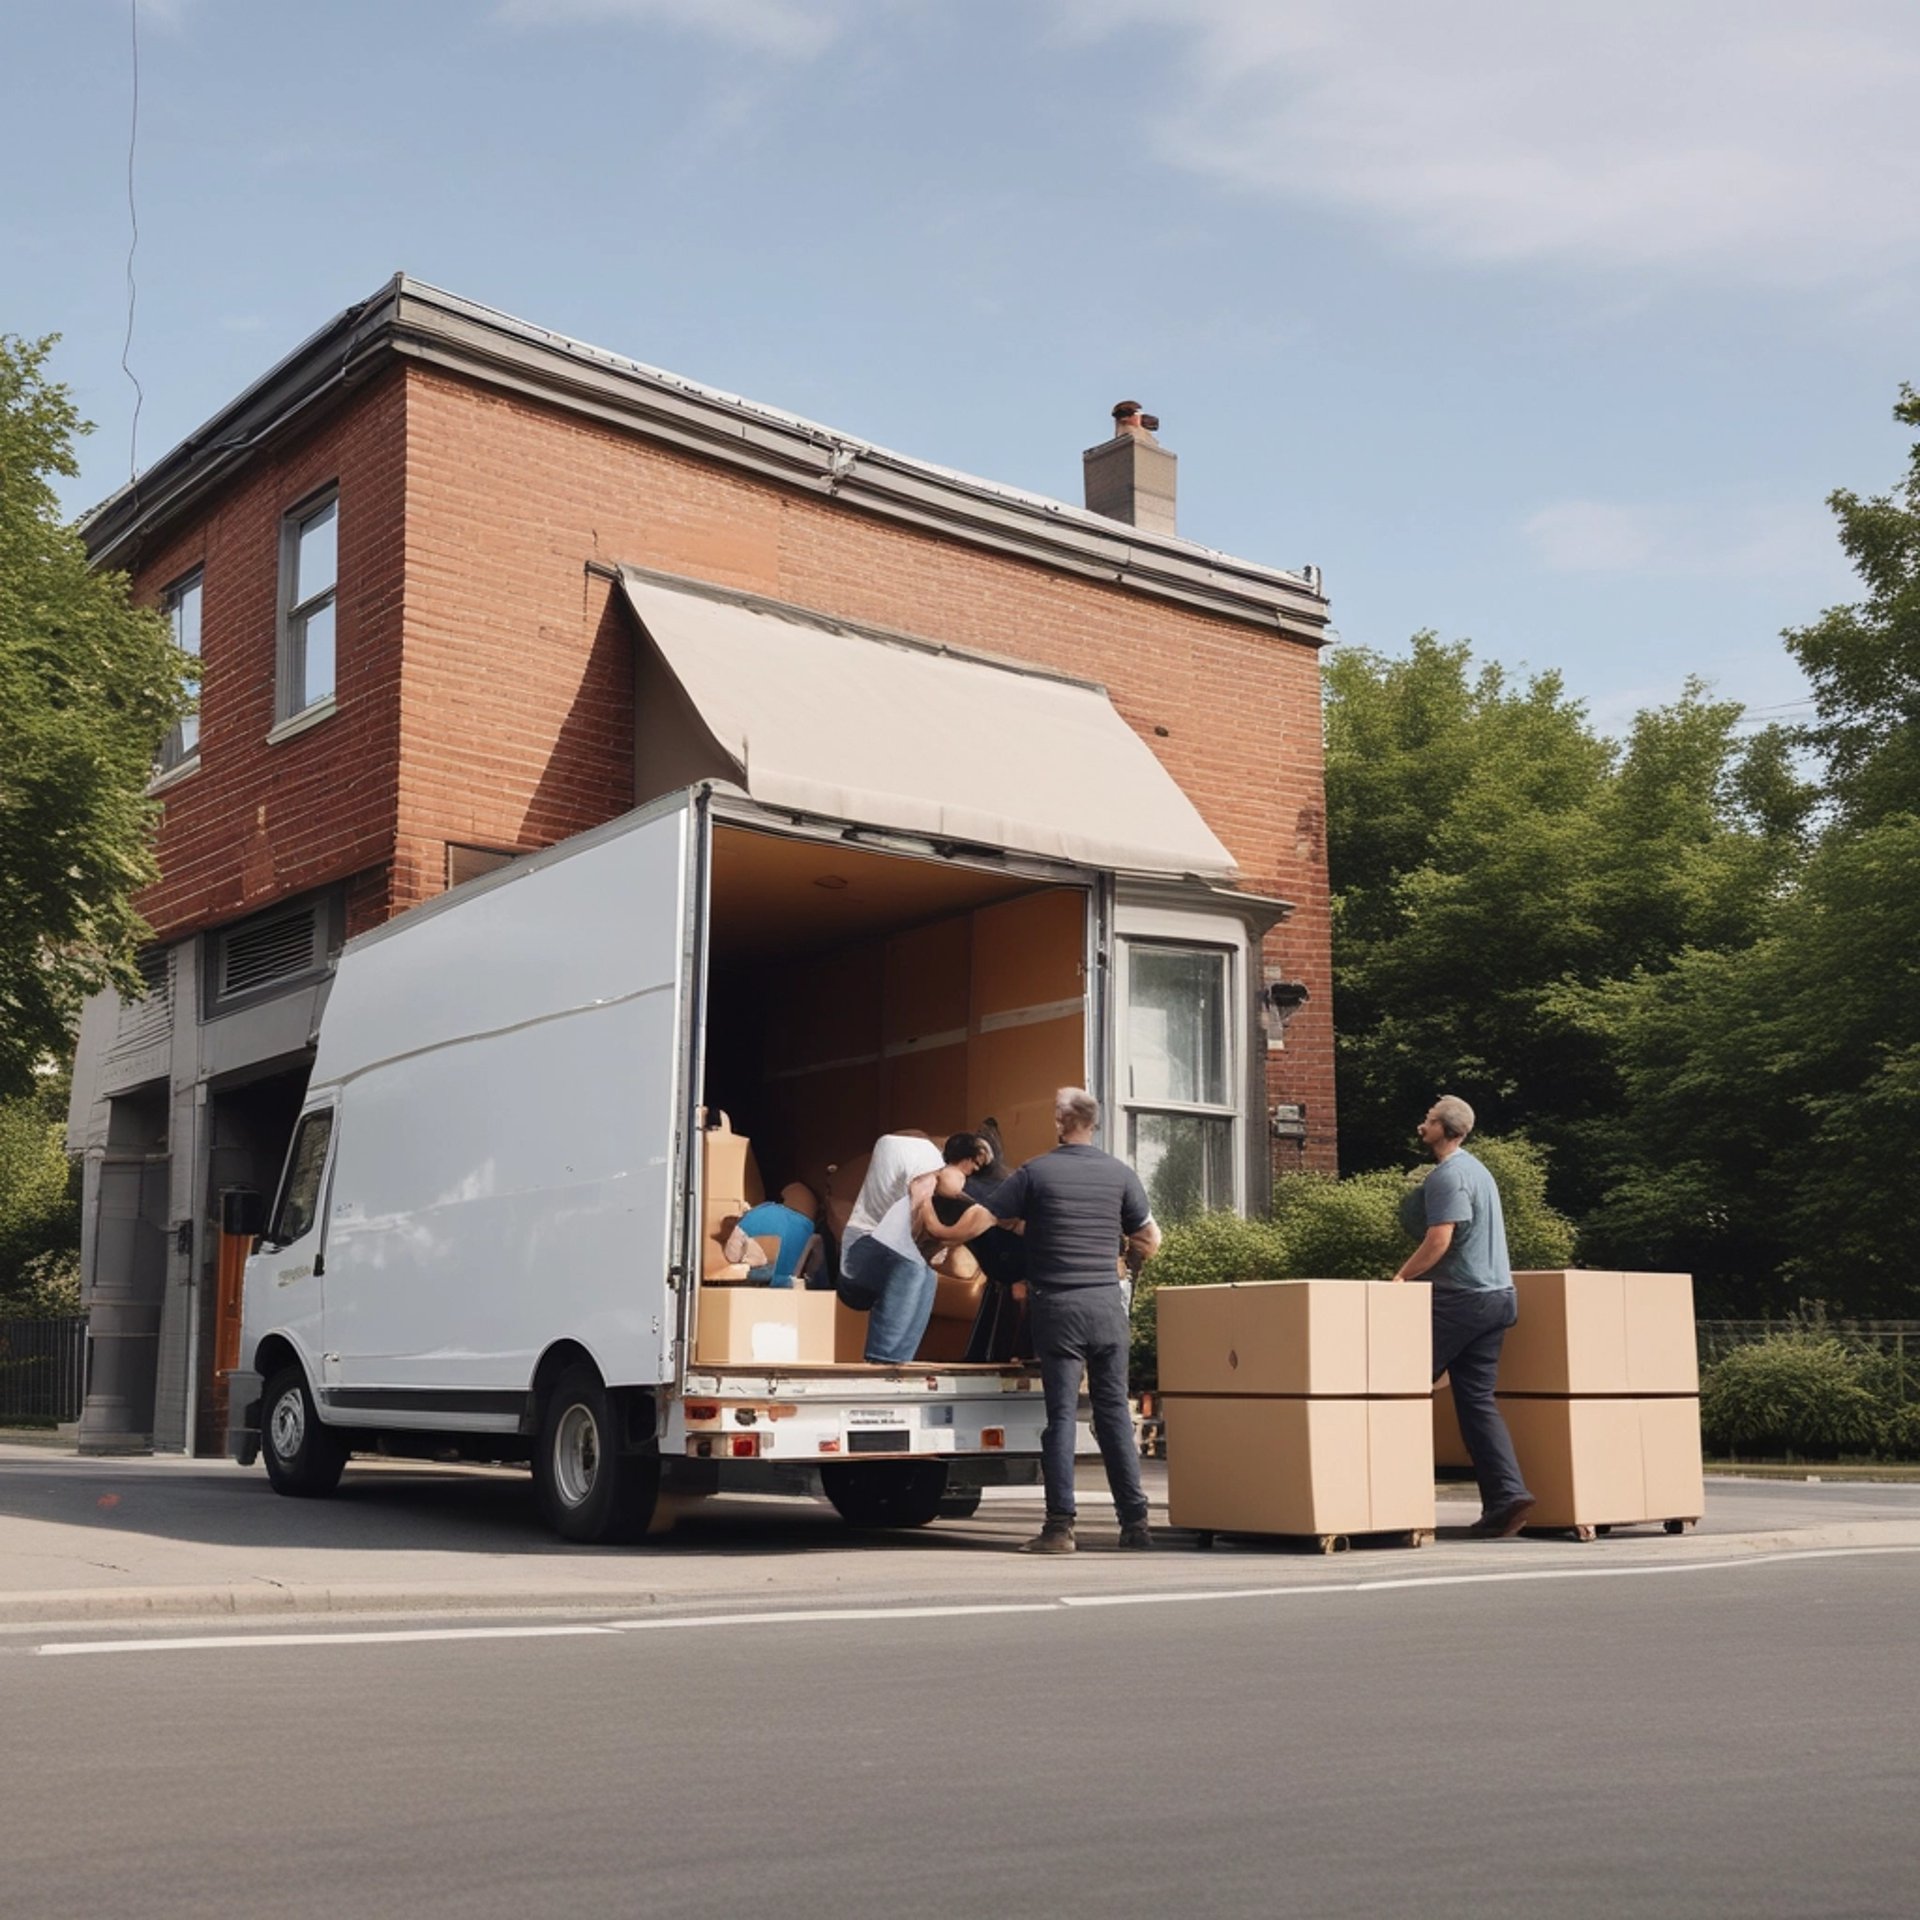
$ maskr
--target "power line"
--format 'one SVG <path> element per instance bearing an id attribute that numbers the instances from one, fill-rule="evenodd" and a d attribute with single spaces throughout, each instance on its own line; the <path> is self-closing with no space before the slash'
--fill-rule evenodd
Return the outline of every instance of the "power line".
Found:
<path id="1" fill-rule="evenodd" d="M 138 0 L 128 0 L 132 53 L 132 99 L 127 164 L 127 195 L 131 233 L 126 265 L 127 325 L 121 360 L 122 369 L 134 387 L 136 396 L 130 433 L 130 483 L 137 478 L 137 434 L 144 395 L 140 382 L 129 364 L 134 328 L 137 291 L 134 269 L 139 233 L 134 189 L 139 100 Z"/>

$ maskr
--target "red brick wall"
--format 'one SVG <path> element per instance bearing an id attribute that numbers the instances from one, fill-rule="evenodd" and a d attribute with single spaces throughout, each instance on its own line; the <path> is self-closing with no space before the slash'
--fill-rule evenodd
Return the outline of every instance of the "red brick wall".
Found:
<path id="1" fill-rule="evenodd" d="M 391 857 L 396 816 L 400 654 L 404 583 L 406 381 L 396 369 L 312 431 L 260 457 L 183 533 L 142 555 L 134 577 L 136 597 L 151 603 L 195 565 L 203 568 L 200 769 L 166 789 L 158 849 L 162 878 L 139 902 L 163 942 L 242 915 L 272 901 L 354 876 L 352 931 L 385 918 L 387 889 L 379 874 Z M 273 746 L 280 527 L 287 510 L 330 482 L 339 483 L 336 714 Z"/>
<path id="2" fill-rule="evenodd" d="M 197 564 L 204 567 L 201 769 L 166 792 L 159 882 L 141 905 L 167 941 L 320 885 L 349 880 L 350 933 L 443 890 L 447 842 L 524 850 L 611 819 L 632 804 L 632 629 L 588 560 L 651 566 L 1099 679 L 1235 855 L 1248 888 L 1292 899 L 1297 911 L 1267 942 L 1268 964 L 1308 983 L 1313 997 L 1270 1062 L 1271 1097 L 1308 1102 L 1314 1135 L 1306 1164 L 1332 1165 L 1334 1108 L 1318 664 L 1314 649 L 1247 626 L 905 528 L 427 368 L 394 369 L 300 440 L 261 458 L 184 534 L 142 558 L 135 589 L 148 600 Z M 317 486 L 340 485 L 337 715 L 272 747 L 280 520 Z"/>
<path id="3" fill-rule="evenodd" d="M 407 656 L 396 902 L 425 897 L 444 885 L 444 841 L 521 847 L 541 845 L 621 812 L 631 802 L 631 632 L 587 560 L 645 565 L 1100 679 L 1240 862 L 1245 886 L 1295 901 L 1296 914 L 1268 940 L 1267 962 L 1308 983 L 1313 997 L 1270 1062 L 1271 1097 L 1307 1102 L 1314 1136 L 1306 1163 L 1331 1166 L 1334 1111 L 1319 681 L 1316 650 L 1251 627 L 918 532 L 429 369 L 409 373 Z"/>

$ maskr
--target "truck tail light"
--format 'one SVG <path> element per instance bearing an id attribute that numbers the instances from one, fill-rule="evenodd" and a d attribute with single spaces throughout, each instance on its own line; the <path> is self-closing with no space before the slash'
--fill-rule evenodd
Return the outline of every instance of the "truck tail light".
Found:
<path id="1" fill-rule="evenodd" d="M 717 1422 L 720 1417 L 720 1409 L 717 1404 L 689 1402 L 685 1404 L 684 1413 L 687 1424 L 691 1425 Z"/>
<path id="2" fill-rule="evenodd" d="M 981 1435 L 981 1447 L 986 1450 L 1004 1450 L 1006 1442 L 1004 1427 L 989 1427 L 983 1429 Z"/>
<path id="3" fill-rule="evenodd" d="M 757 1458 L 760 1451 L 760 1436 L 756 1433 L 736 1433 L 729 1438 L 729 1450 L 733 1458 Z"/>

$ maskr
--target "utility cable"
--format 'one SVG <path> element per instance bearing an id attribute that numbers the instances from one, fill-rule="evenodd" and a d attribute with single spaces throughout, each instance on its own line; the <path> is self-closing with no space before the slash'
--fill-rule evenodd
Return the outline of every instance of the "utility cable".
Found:
<path id="1" fill-rule="evenodd" d="M 133 385 L 136 396 L 130 433 L 130 484 L 137 479 L 137 440 L 139 420 L 144 398 L 143 390 L 129 363 L 133 337 L 137 292 L 134 268 L 139 236 L 134 186 L 139 104 L 139 79 L 138 0 L 128 0 L 132 51 L 132 99 L 127 164 L 127 196 L 131 233 L 126 265 L 127 325 L 121 360 L 122 370 Z"/>

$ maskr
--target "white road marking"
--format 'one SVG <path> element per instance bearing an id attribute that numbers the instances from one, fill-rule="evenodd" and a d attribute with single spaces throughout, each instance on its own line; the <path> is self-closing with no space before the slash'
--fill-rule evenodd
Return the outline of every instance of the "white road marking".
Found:
<path id="1" fill-rule="evenodd" d="M 109 1653 L 232 1649 L 236 1648 L 389 1644 L 467 1639 L 504 1639 L 604 1635 L 615 1630 L 604 1624 L 558 1624 L 535 1626 L 353 1631 L 344 1633 L 235 1634 L 158 1639 L 49 1643 L 33 1648 L 36 1654 L 52 1656 Z"/>
<path id="2" fill-rule="evenodd" d="M 985 1603 L 907 1607 L 829 1608 L 772 1612 L 631 1619 L 608 1622 L 605 1631 L 630 1632 L 687 1628 L 702 1628 L 846 1621 L 878 1621 L 1055 1612 L 1061 1603 L 1058 1599 L 1036 1602 Z"/>
<path id="3" fill-rule="evenodd" d="M 1395 1591 L 1434 1587 L 1674 1575 L 1774 1566 L 1809 1560 L 1920 1553 L 1920 1545 L 1891 1545 L 1777 1551 L 1721 1560 L 1605 1567 L 1576 1567 L 1468 1574 L 1372 1578 L 1348 1582 L 1327 1582 L 1279 1587 L 1196 1590 L 1136 1595 L 1063 1596 L 1058 1604 L 1069 1609 L 1170 1604 L 1186 1602 Z"/>
<path id="4" fill-rule="evenodd" d="M 255 1633 L 43 1643 L 31 1651 L 49 1656 L 304 1647 L 327 1647 L 618 1635 L 641 1632 L 1046 1614 L 1075 1609 L 1134 1607 L 1349 1594 L 1512 1583 L 1666 1576 L 1784 1566 L 1808 1561 L 1920 1553 L 1920 1545 L 1890 1545 L 1780 1551 L 1719 1560 L 1609 1567 L 1576 1567 L 1462 1574 L 1441 1574 L 1243 1588 L 1182 1590 L 1116 1595 L 1061 1596 L 1043 1601 L 887 1607 L 833 1608 L 618 1619 L 592 1623 L 288 1633 Z"/>

